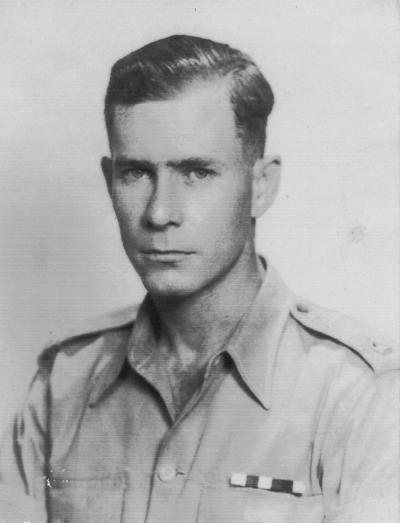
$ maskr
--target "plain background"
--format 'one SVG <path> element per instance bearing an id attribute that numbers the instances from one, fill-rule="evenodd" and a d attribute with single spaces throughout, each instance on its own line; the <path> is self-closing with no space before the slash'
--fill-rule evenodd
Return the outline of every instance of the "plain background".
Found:
<path id="1" fill-rule="evenodd" d="M 393 1 L 351 0 L 273 0 L 144 0 L 140 1 L 82 0 L 1 0 L 0 5 L 1 122 L 0 131 L 0 431 L 21 400 L 35 366 L 35 359 L 47 339 L 56 339 L 86 319 L 140 299 L 144 292 L 125 257 L 99 166 L 99 158 L 108 151 L 102 116 L 103 100 L 110 67 L 116 59 L 147 42 L 175 33 L 188 33 L 225 41 L 251 54 L 271 83 L 277 99 L 268 133 L 268 152 L 283 155 L 283 181 L 276 205 L 258 224 L 258 249 L 268 255 L 294 291 L 322 305 L 350 314 L 390 338 L 399 338 L 399 204 L 398 200 L 400 83 L 399 78 L 400 43 L 398 9 Z"/>

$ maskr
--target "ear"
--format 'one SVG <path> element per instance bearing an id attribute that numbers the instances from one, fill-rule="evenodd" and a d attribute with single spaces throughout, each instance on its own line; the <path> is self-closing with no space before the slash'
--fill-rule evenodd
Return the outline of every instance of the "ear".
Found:
<path id="1" fill-rule="evenodd" d="M 109 194 L 112 195 L 112 187 L 113 171 L 113 167 L 111 158 L 107 157 L 102 157 L 101 162 L 102 171 L 104 176 Z"/>
<path id="2" fill-rule="evenodd" d="M 252 218 L 260 218 L 264 213 L 273 203 L 277 195 L 280 183 L 281 160 L 280 156 L 266 156 L 257 160 L 254 165 L 252 174 L 253 178 L 252 205 L 251 211 L 252 215 Z"/>

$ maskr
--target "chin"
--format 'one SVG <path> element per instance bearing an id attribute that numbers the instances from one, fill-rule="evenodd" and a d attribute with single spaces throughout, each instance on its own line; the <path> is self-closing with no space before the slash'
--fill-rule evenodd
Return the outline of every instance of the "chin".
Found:
<path id="1" fill-rule="evenodd" d="M 151 296 L 163 298 L 185 298 L 195 293 L 198 289 L 194 282 L 190 281 L 186 278 L 173 277 L 166 275 L 153 274 L 151 275 L 139 275 L 145 288 Z"/>

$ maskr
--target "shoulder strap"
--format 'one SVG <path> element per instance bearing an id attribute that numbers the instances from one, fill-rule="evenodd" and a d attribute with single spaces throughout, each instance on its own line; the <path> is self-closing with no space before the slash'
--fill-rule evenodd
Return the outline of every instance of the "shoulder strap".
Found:
<path id="1" fill-rule="evenodd" d="M 62 337 L 58 340 L 53 340 L 47 344 L 39 356 L 38 361 L 39 368 L 43 369 L 47 369 L 51 368 L 55 357 L 59 351 L 63 349 L 69 342 L 102 333 L 106 331 L 131 325 L 135 320 L 138 308 L 138 305 L 132 305 L 94 318 L 88 319 L 79 326 Z"/>
<path id="2" fill-rule="evenodd" d="M 399 354 L 394 345 L 385 341 L 379 336 L 375 336 L 368 333 L 366 328 L 360 323 L 350 317 L 313 304 L 302 300 L 296 302 L 290 311 L 295 320 L 307 329 L 316 332 L 334 340 L 356 352 L 374 371 L 377 374 L 400 367 Z"/>

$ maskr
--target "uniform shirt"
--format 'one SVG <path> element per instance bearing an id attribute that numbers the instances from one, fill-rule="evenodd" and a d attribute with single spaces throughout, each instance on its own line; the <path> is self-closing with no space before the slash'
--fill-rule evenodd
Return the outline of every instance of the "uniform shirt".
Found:
<path id="1" fill-rule="evenodd" d="M 397 406 L 395 365 L 398 361 L 392 348 L 368 338 L 353 321 L 295 299 L 270 265 L 258 295 L 223 346 L 209 360 L 201 388 L 179 414 L 175 413 L 164 362 L 157 352 L 158 321 L 149 296 L 144 300 L 134 323 L 132 310 L 97 323 L 84 334 L 76 335 L 47 349 L 42 355 L 24 410 L 16 419 L 1 456 L 0 479 L 8 487 L 34 498 L 50 522 L 143 523 L 178 522 L 217 523 L 251 522 L 352 523 L 397 521 Z"/>

